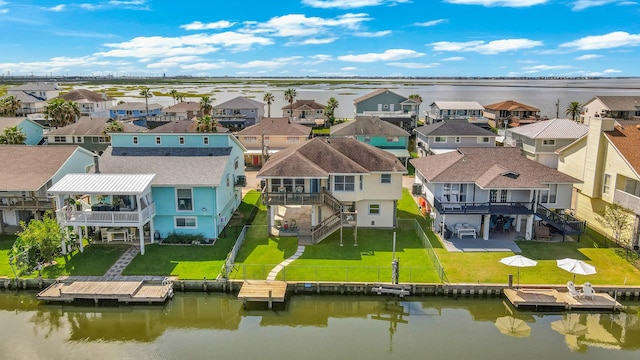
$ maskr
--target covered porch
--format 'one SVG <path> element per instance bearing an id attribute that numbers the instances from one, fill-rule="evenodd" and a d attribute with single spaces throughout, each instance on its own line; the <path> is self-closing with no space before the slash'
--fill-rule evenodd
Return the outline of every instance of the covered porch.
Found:
<path id="1" fill-rule="evenodd" d="M 105 242 L 139 242 L 141 254 L 145 253 L 144 246 L 145 242 L 153 242 L 154 225 L 153 220 L 156 210 L 151 194 L 151 182 L 155 175 L 151 174 L 68 174 L 53 186 L 49 191 L 54 197 L 56 208 L 56 218 L 61 227 L 67 228 L 72 227 L 80 240 L 85 235 L 97 235 L 99 239 Z M 82 252 L 82 240 L 78 245 Z M 67 250 L 63 246 L 63 252 Z"/>

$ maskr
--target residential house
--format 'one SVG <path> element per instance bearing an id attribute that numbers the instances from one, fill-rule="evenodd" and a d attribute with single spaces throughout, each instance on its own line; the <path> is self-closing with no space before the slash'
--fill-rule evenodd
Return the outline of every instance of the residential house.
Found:
<path id="1" fill-rule="evenodd" d="M 558 167 L 558 155 L 555 151 L 572 143 L 576 140 L 586 135 L 588 131 L 588 126 L 569 119 L 550 119 L 508 129 L 506 135 L 504 142 L 505 146 L 517 147 L 521 149 L 523 153 L 527 158 L 541 163 L 554 169 Z"/>
<path id="2" fill-rule="evenodd" d="M 124 102 L 110 108 L 109 109 L 109 118 L 124 121 L 133 121 L 138 125 L 144 125 L 147 118 L 157 117 L 162 115 L 162 105 L 155 103 L 149 103 L 148 106 L 149 113 L 147 115 L 147 104 L 144 102 Z"/>
<path id="3" fill-rule="evenodd" d="M 46 135 L 47 145 L 67 145 L 74 144 L 96 153 L 100 153 L 106 149 L 110 143 L 110 137 L 104 130 L 112 120 L 108 118 L 101 118 L 83 116 L 77 122 L 55 129 L 50 130 Z M 127 123 L 123 123 L 123 132 L 132 133 L 138 133 L 147 131 L 147 128 Z"/>
<path id="4" fill-rule="evenodd" d="M 198 128 L 198 120 L 194 119 L 185 119 L 183 120 L 166 122 L 159 126 L 152 129 L 148 130 L 148 132 L 153 133 L 199 133 Z M 226 133 L 230 131 L 229 129 L 218 125 L 213 128 L 213 133 Z"/>
<path id="5" fill-rule="evenodd" d="M 109 109 L 116 105 L 116 100 L 103 92 L 99 93 L 86 89 L 77 89 L 60 95 L 59 98 L 77 103 L 82 116 L 105 117 L 109 117 Z"/>
<path id="6" fill-rule="evenodd" d="M 353 120 L 349 121 L 330 127 L 330 138 L 339 138 L 350 137 L 362 142 L 366 143 L 391 153 L 402 161 L 406 167 L 410 154 L 408 150 L 409 144 L 409 133 L 401 128 L 390 123 L 383 121 L 378 116 L 358 116 Z"/>
<path id="7" fill-rule="evenodd" d="M 355 116 L 376 116 L 383 120 L 391 123 L 400 127 L 409 133 L 416 127 L 418 117 L 420 102 L 398 94 L 388 89 L 379 89 L 355 99 L 354 98 Z"/>
<path id="8" fill-rule="evenodd" d="M 484 107 L 479 103 L 475 101 L 435 101 L 430 106 L 430 110 L 425 114 L 427 124 L 431 124 L 447 120 L 465 120 L 471 123 L 488 127 L 488 119 L 483 116 Z"/>
<path id="9" fill-rule="evenodd" d="M 286 148 L 298 145 L 306 142 L 310 137 L 313 131 L 310 127 L 294 123 L 290 123 L 288 118 L 265 118 L 257 124 L 248 127 L 236 133 L 236 136 L 242 145 L 246 148 L 245 157 L 245 163 L 254 166 L 262 166 L 268 157 L 273 154 Z"/>
<path id="10" fill-rule="evenodd" d="M 58 96 L 60 92 L 60 89 L 56 83 L 50 83 L 38 82 L 36 83 L 28 83 L 13 87 L 7 89 L 7 96 L 15 96 L 21 103 L 21 108 L 17 111 L 17 115 L 25 115 L 35 113 L 39 113 L 43 111 L 45 106 L 49 100 Z"/>
<path id="11" fill-rule="evenodd" d="M 517 102 L 513 100 L 504 101 L 484 106 L 483 116 L 488 119 L 488 123 L 491 127 L 498 128 L 506 128 L 507 125 L 512 126 L 518 126 L 535 122 L 541 120 L 540 113 L 540 109 L 532 106 Z"/>
<path id="12" fill-rule="evenodd" d="M 175 234 L 201 235 L 210 242 L 216 239 L 242 200 L 240 188 L 245 184 L 243 153 L 245 149 L 231 133 L 111 133 L 111 145 L 100 157 L 94 173 L 117 175 L 109 178 L 88 176 L 83 179 L 73 179 L 56 189 L 59 202 L 70 195 L 74 197 L 86 197 L 82 193 L 87 193 L 88 200 L 81 210 L 60 208 L 58 220 L 65 226 L 102 228 L 108 236 L 116 234 L 128 240 L 130 235 L 142 244 Z M 102 189 L 97 186 L 108 181 L 115 182 Z M 148 230 L 152 237 L 144 233 Z"/>
<path id="13" fill-rule="evenodd" d="M 14 126 L 26 135 L 25 144 L 28 145 L 36 145 L 40 143 L 43 139 L 44 127 L 38 123 L 28 118 L 22 117 L 0 117 L 0 134 L 3 134 L 5 129 L 10 128 Z"/>
<path id="14" fill-rule="evenodd" d="M 589 122 L 589 132 L 571 144 L 559 150 L 558 170 L 564 173 L 582 180 L 582 183 L 575 184 L 573 193 L 574 201 L 572 207 L 576 217 L 586 220 L 590 226 L 609 236 L 612 231 L 598 221 L 598 212 L 602 211 L 608 204 L 617 204 L 629 209 L 634 213 L 633 230 L 630 234 L 623 234 L 634 246 L 638 246 L 640 235 L 640 153 L 638 144 L 640 144 L 640 120 L 617 120 L 610 118 L 592 117 Z"/>
<path id="15" fill-rule="evenodd" d="M 570 208 L 571 202 L 571 187 L 580 180 L 523 157 L 518 148 L 502 147 L 478 147 L 474 148 L 461 148 L 457 151 L 409 160 L 416 170 L 415 179 L 422 188 L 421 192 L 431 208 L 437 231 L 444 236 L 448 235 L 447 228 L 454 236 L 461 237 L 465 235 L 481 237 L 486 240 L 513 230 L 529 240 L 534 237 L 534 221 L 536 217 L 564 235 L 580 234 L 584 229 L 584 223 L 573 218 L 567 214 L 562 215 L 553 210 Z"/>
<path id="16" fill-rule="evenodd" d="M 162 109 L 162 117 L 167 121 L 171 121 L 190 120 L 196 117 L 203 117 L 199 102 L 183 101 L 178 103 Z"/>
<path id="17" fill-rule="evenodd" d="M 596 96 L 591 99 L 582 105 L 582 112 L 580 116 L 581 123 L 590 124 L 590 119 L 600 117 L 611 118 L 621 120 L 640 120 L 640 96 Z"/>
<path id="18" fill-rule="evenodd" d="M 402 196 L 402 175 L 407 173 L 406 168 L 390 153 L 352 138 L 322 138 L 318 137 L 302 144 L 281 151 L 273 155 L 256 175 L 260 179 L 264 180 L 266 184 L 262 194 L 262 201 L 267 205 L 269 229 L 270 233 L 276 232 L 283 236 L 293 233 L 298 237 L 299 242 L 315 244 L 342 227 L 356 227 L 389 228 L 396 226 L 396 203 Z"/>
<path id="19" fill-rule="evenodd" d="M 416 146 L 419 156 L 424 156 L 454 151 L 462 147 L 492 147 L 496 146 L 496 133 L 466 121 L 456 120 L 444 120 L 444 121 L 422 126 L 415 129 L 416 139 Z"/>
<path id="20" fill-rule="evenodd" d="M 312 100 L 296 100 L 294 103 L 286 105 L 282 107 L 283 113 L 283 117 L 288 117 L 292 123 L 311 126 L 324 126 L 326 118 L 324 114 L 325 105 L 320 104 Z"/>
<path id="21" fill-rule="evenodd" d="M 21 220 L 27 222 L 31 219 L 39 219 L 45 211 L 54 209 L 53 204 L 47 193 L 48 189 L 65 175 L 69 173 L 85 173 L 93 163 L 93 153 L 76 146 L 60 146 L 56 147 L 21 145 L 0 145 L 0 162 L 2 166 L 2 176 L 0 176 L 0 232 L 1 234 L 7 225 L 11 232 L 15 232 Z"/>
<path id="22" fill-rule="evenodd" d="M 240 96 L 214 106 L 212 117 L 217 120 L 220 125 L 224 126 L 236 131 L 255 124 L 259 123 L 264 115 L 264 103 L 245 97 Z"/>

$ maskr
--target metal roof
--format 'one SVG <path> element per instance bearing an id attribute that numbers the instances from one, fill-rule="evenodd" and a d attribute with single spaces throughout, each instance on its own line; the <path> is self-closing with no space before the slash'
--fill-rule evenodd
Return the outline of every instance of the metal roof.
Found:
<path id="1" fill-rule="evenodd" d="M 550 120 L 540 121 L 530 124 L 524 125 L 507 130 L 510 132 L 533 139 L 577 139 L 587 134 L 589 130 L 588 126 L 569 119 L 552 119 Z"/>
<path id="2" fill-rule="evenodd" d="M 57 194 L 116 194 L 129 195 L 142 194 L 150 185 L 152 180 L 156 174 L 106 174 L 100 173 L 98 174 L 67 174 L 47 191 L 50 193 Z"/>

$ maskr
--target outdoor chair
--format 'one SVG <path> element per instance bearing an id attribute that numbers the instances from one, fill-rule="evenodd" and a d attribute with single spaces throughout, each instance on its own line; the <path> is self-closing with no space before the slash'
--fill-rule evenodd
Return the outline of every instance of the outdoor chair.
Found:
<path id="1" fill-rule="evenodd" d="M 537 240 L 551 240 L 551 237 L 550 232 L 548 227 L 544 226 L 536 226 L 535 229 L 535 236 Z"/>
<path id="2" fill-rule="evenodd" d="M 595 299 L 595 291 L 593 288 L 591 283 L 589 282 L 585 282 L 581 291 L 581 296 L 585 298 Z"/>
<path id="3" fill-rule="evenodd" d="M 507 220 L 506 220 L 503 225 L 503 232 L 510 232 L 511 228 L 511 221 Z"/>
<path id="4" fill-rule="evenodd" d="M 573 281 L 568 281 L 567 284 L 567 288 L 570 295 L 574 297 L 578 297 L 580 296 L 580 292 L 579 292 L 575 289 L 575 285 Z"/>
<path id="5" fill-rule="evenodd" d="M 292 231 L 297 230 L 297 223 L 295 219 L 292 219 L 290 223 L 289 229 Z"/>
<path id="6" fill-rule="evenodd" d="M 108 240 L 108 235 L 106 230 L 102 229 L 100 230 L 101 238 L 102 242 L 107 242 Z"/>
<path id="7" fill-rule="evenodd" d="M 275 220 L 275 225 L 276 229 L 281 229 L 282 227 L 282 221 L 280 220 Z"/>

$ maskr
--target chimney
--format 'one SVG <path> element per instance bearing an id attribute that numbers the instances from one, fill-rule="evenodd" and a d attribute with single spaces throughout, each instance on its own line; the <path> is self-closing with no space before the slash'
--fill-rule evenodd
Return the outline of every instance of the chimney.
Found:
<path id="1" fill-rule="evenodd" d="M 99 164 L 99 160 L 98 156 L 94 156 L 93 161 L 94 159 L 94 173 L 98 174 L 100 173 Z"/>

